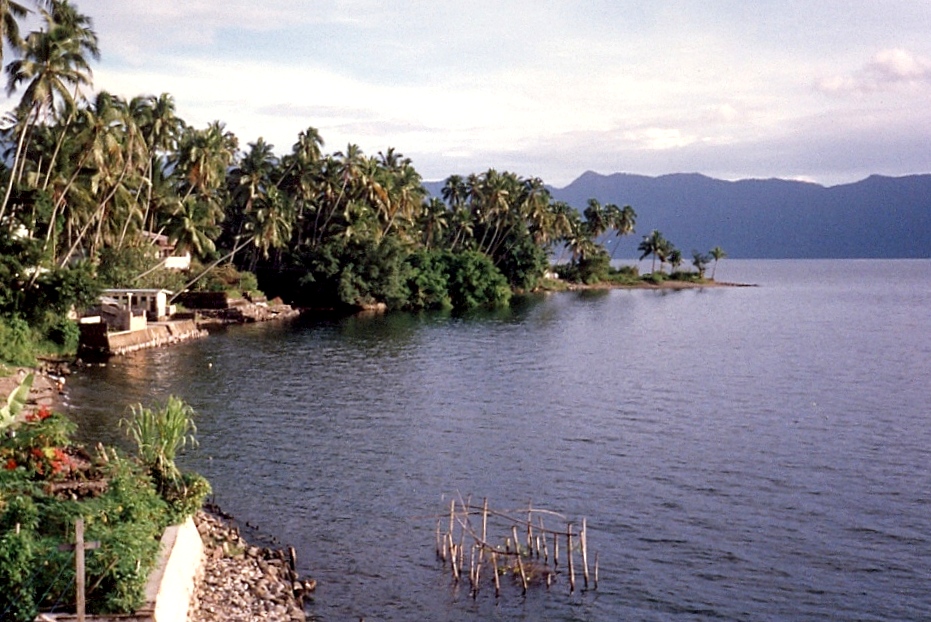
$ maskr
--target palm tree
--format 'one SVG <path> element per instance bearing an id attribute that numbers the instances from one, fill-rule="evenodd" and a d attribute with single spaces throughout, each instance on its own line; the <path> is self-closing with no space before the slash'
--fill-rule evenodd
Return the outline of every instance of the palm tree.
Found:
<path id="1" fill-rule="evenodd" d="M 644 236 L 637 250 L 642 253 L 638 260 L 642 260 L 648 256 L 652 255 L 653 260 L 651 272 L 655 272 L 655 265 L 657 257 L 661 255 L 665 256 L 669 249 L 669 244 L 658 230 L 653 230 L 650 235 Z"/>
<path id="2" fill-rule="evenodd" d="M 213 255 L 216 249 L 213 240 L 219 232 L 219 228 L 216 223 L 215 214 L 212 214 L 206 204 L 199 201 L 194 197 L 190 197 L 178 203 L 168 219 L 165 231 L 178 252 L 190 251 L 193 256 L 202 259 L 206 259 Z"/>
<path id="3" fill-rule="evenodd" d="M 598 200 L 592 198 L 588 200 L 587 206 L 583 212 L 587 228 L 590 235 L 593 240 L 597 238 L 608 229 L 610 225 L 608 219 L 608 213 Z"/>
<path id="4" fill-rule="evenodd" d="M 707 254 L 703 254 L 696 250 L 693 250 L 693 254 L 692 264 L 696 269 L 700 279 L 704 279 L 704 275 L 708 264 L 711 260 L 711 256 Z"/>
<path id="5" fill-rule="evenodd" d="M 636 222 L 637 214 L 629 204 L 621 208 L 613 204 L 611 204 L 606 207 L 609 221 L 614 229 L 617 237 L 619 238 L 633 233 Z M 620 243 L 614 245 L 612 252 L 611 259 L 613 260 L 617 249 Z"/>
<path id="6" fill-rule="evenodd" d="M 22 168 L 22 155 L 27 135 L 32 127 L 44 116 L 49 118 L 54 110 L 56 101 L 61 101 L 67 110 L 74 109 L 76 95 L 81 87 L 91 85 L 91 71 L 88 58 L 99 56 L 96 35 L 90 27 L 90 19 L 80 14 L 65 0 L 52 0 L 50 11 L 42 11 L 47 30 L 30 33 L 24 43 L 21 57 L 7 65 L 7 96 L 12 95 L 21 84 L 27 84 L 17 108 L 18 116 L 21 122 L 11 173 L 0 209 L 0 221 L 5 214 L 14 184 L 19 176 L 16 172 Z"/>
<path id="7" fill-rule="evenodd" d="M 711 257 L 714 259 L 714 266 L 713 264 L 711 279 L 714 280 L 715 276 L 716 267 L 719 260 L 727 257 L 726 252 L 719 246 L 715 246 L 710 252 Z"/>
<path id="8" fill-rule="evenodd" d="M 681 265 L 683 260 L 682 254 L 679 249 L 673 248 L 669 254 L 668 258 L 671 268 L 671 272 L 675 273 Z"/>
<path id="9" fill-rule="evenodd" d="M 12 51 L 19 49 L 23 42 L 20 36 L 19 24 L 19 20 L 25 18 L 29 11 L 25 7 L 18 3 L 11 0 L 0 0 L 0 43 L 6 43 Z M 3 59 L 3 46 L 0 44 L 0 63 Z"/>
<path id="10" fill-rule="evenodd" d="M 435 240 L 440 239 L 449 226 L 449 219 L 450 213 L 445 203 L 441 199 L 434 197 L 430 197 L 424 204 L 418 222 L 423 238 L 422 242 L 424 246 L 428 250 L 432 248 Z"/>
<path id="11" fill-rule="evenodd" d="M 449 207 L 454 211 L 466 202 L 468 195 L 468 188 L 463 178 L 458 175 L 451 175 L 445 181 L 441 193 L 442 197 Z"/>

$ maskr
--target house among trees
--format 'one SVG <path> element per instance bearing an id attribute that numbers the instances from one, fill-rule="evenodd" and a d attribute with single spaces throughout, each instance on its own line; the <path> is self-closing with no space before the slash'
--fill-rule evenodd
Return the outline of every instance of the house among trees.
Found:
<path id="1" fill-rule="evenodd" d="M 105 323 L 110 331 L 117 332 L 146 330 L 149 320 L 156 321 L 165 321 L 174 313 L 173 305 L 168 306 L 168 297 L 172 292 L 162 289 L 107 289 L 102 292 L 99 308 L 94 309 L 93 313 L 97 320 Z M 88 317 L 82 323 L 93 323 L 92 319 Z"/>
<path id="2" fill-rule="evenodd" d="M 165 269 L 186 270 L 190 269 L 191 255 L 189 251 L 185 251 L 183 254 L 175 255 L 176 248 L 167 235 L 154 233 L 146 231 L 142 235 L 152 243 L 157 252 L 157 258 L 163 260 Z"/>

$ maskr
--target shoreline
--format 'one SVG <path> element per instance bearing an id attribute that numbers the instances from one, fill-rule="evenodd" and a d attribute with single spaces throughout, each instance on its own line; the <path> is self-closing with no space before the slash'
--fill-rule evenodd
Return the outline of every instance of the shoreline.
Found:
<path id="1" fill-rule="evenodd" d="M 759 287 L 759 284 L 730 282 L 709 280 L 702 282 L 666 280 L 659 283 L 653 283 L 645 281 L 640 281 L 633 283 L 619 283 L 604 281 L 590 285 L 560 282 L 566 285 L 566 289 L 546 289 L 540 290 L 546 293 L 564 291 L 592 291 L 617 289 L 640 290 L 675 290 L 717 288 L 748 288 Z"/>

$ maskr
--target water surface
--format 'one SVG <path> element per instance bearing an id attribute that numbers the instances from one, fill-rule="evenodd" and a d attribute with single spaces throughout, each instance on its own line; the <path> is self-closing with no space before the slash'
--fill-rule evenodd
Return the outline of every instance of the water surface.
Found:
<path id="1" fill-rule="evenodd" d="M 321 582 L 311 612 L 320 620 L 825 620 L 922 620 L 931 618 L 931 474 L 931 429 L 927 412 L 931 401 L 931 261 L 723 261 L 718 280 L 756 282 L 757 288 L 569 293 L 527 299 L 509 311 L 460 317 L 436 314 L 303 320 L 285 325 L 243 327 L 171 349 L 140 352 L 71 379 L 72 411 L 86 440 L 114 440 L 116 423 L 130 403 L 180 395 L 197 409 L 200 445 L 183 462 L 211 479 L 222 507 L 298 549 L 301 569 Z M 494 508 L 545 507 L 589 520 L 590 547 L 600 552 L 600 589 L 569 594 L 564 581 L 548 591 L 483 593 L 475 600 L 453 585 L 434 555 L 433 519 L 456 493 L 488 498 Z"/>

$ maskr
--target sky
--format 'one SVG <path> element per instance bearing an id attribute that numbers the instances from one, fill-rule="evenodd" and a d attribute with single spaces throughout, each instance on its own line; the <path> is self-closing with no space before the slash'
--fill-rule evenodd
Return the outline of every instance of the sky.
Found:
<path id="1" fill-rule="evenodd" d="M 931 172 L 931 2 L 924 0 L 659 0 L 653 1 L 467 0 L 73 0 L 91 18 L 100 40 L 102 59 L 94 65 L 94 88 L 125 96 L 172 93 L 180 116 L 196 128 L 220 119 L 244 147 L 262 136 L 280 155 L 289 152 L 300 131 L 312 126 L 322 134 L 327 154 L 342 151 L 352 142 L 372 156 L 391 147 L 411 159 L 425 181 L 496 168 L 563 187 L 587 170 L 652 175 L 692 171 L 723 179 L 787 177 L 829 185 L 853 182 L 871 174 L 900 175 Z"/>

